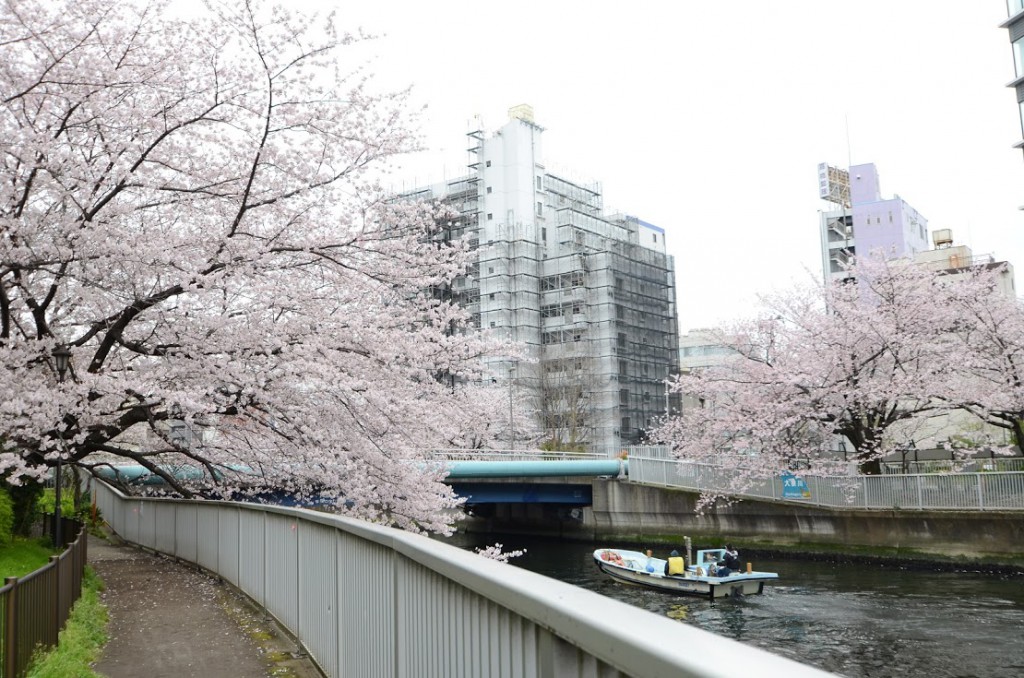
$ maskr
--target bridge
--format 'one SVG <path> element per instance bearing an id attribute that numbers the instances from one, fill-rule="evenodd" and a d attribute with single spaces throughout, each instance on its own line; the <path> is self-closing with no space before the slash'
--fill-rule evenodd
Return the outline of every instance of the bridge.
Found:
<path id="1" fill-rule="evenodd" d="M 566 676 L 706 678 L 749 675 L 753 666 L 759 675 L 819 678 L 830 674 L 574 586 L 470 553 L 427 537 L 306 509 L 224 502 L 127 497 L 103 482 L 93 483 L 96 503 L 112 529 L 127 541 L 201 567 L 236 587 L 288 629 L 327 677 L 356 676 L 363 678 L 556 678 Z"/>
<path id="2" fill-rule="evenodd" d="M 552 504 L 572 508 L 592 505 L 592 480 L 599 477 L 625 478 L 628 472 L 627 461 L 595 455 L 573 455 L 542 453 L 512 452 L 479 453 L 458 454 L 462 459 L 452 459 L 453 453 L 443 453 L 443 460 L 448 474 L 445 482 L 453 487 L 469 508 L 492 504 Z"/>

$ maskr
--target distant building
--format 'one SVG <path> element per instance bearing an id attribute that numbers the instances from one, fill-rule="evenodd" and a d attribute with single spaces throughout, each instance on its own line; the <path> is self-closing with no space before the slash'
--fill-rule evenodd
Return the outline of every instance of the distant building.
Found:
<path id="1" fill-rule="evenodd" d="M 674 260 L 667 252 L 665 230 L 631 215 L 605 213 L 600 185 L 548 170 L 542 155 L 542 131 L 528 105 L 511 108 L 509 122 L 489 136 L 479 126 L 468 133 L 469 174 L 405 194 L 439 200 L 453 207 L 459 214 L 446 225 L 445 238 L 468 238 L 476 256 L 472 269 L 450 289 L 452 297 L 471 311 L 474 325 L 527 345 L 536 363 L 495 360 L 488 366 L 497 382 L 509 380 L 510 391 L 529 394 L 548 445 L 609 451 L 640 442 L 644 434 L 667 409 L 665 379 L 678 369 L 678 340 Z"/>
<path id="2" fill-rule="evenodd" d="M 680 351 L 679 366 L 682 372 L 697 370 L 721 364 L 725 361 L 727 356 L 735 354 L 735 350 L 720 343 L 717 332 L 711 329 L 699 328 L 681 334 L 679 340 Z"/>
<path id="3" fill-rule="evenodd" d="M 833 205 L 829 210 L 820 212 L 820 235 L 823 272 L 826 281 L 845 278 L 847 268 L 854 256 L 881 252 L 888 257 L 912 257 L 917 253 L 928 249 L 927 220 L 905 201 L 897 195 L 889 199 L 882 198 L 878 173 L 874 164 L 855 165 L 846 170 L 820 163 L 818 168 L 820 197 Z"/>
<path id="4" fill-rule="evenodd" d="M 913 258 L 914 262 L 934 269 L 944 271 L 953 276 L 964 273 L 978 267 L 1001 268 L 1000 281 L 1000 290 L 1009 297 L 1016 297 L 1013 265 L 1007 261 L 996 261 L 992 254 L 975 255 L 968 245 L 953 245 L 953 234 L 951 229 L 938 229 L 933 232 L 934 249 L 915 254 Z"/>

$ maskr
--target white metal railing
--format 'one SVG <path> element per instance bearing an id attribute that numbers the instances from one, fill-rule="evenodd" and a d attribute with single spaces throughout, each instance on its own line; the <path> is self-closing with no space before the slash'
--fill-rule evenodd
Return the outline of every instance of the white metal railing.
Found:
<path id="1" fill-rule="evenodd" d="M 799 476 L 807 484 L 808 496 L 786 498 L 781 477 L 749 481 L 741 480 L 739 470 L 722 466 L 658 458 L 631 455 L 629 459 L 629 482 L 715 492 L 753 498 L 777 500 L 792 500 L 800 503 L 839 508 L 896 509 L 1007 510 L 1024 510 L 1024 472 L 985 472 L 979 473 L 854 476 Z"/>
<path id="2" fill-rule="evenodd" d="M 883 473 L 892 474 L 949 473 L 982 472 L 1017 472 L 1024 471 L 1024 457 L 1005 457 L 983 458 L 974 457 L 969 459 L 961 460 L 933 460 L 886 462 L 882 464 Z"/>
<path id="3" fill-rule="evenodd" d="M 587 453 L 552 451 L 530 450 L 454 450 L 433 450 L 428 454 L 432 459 L 450 461 L 535 461 L 554 460 L 558 461 L 573 460 L 596 460 L 609 459 L 608 455 L 596 453 Z"/>
<path id="4" fill-rule="evenodd" d="M 805 678 L 829 674 L 585 590 L 418 535 L 310 510 L 225 502 L 130 498 L 102 483 L 92 483 L 102 516 L 124 540 L 197 564 L 234 585 L 286 626 L 327 676 L 358 676 L 362 678 L 487 678 L 556 678 L 566 676 L 706 678 L 745 675 L 756 665 L 758 674 Z"/>

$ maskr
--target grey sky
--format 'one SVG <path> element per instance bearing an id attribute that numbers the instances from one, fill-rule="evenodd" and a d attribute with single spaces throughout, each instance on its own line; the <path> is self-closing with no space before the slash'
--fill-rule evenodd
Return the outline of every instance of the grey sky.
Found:
<path id="1" fill-rule="evenodd" d="M 319 3 L 337 8 L 339 24 L 385 35 L 370 50 L 378 55 L 373 68 L 387 85 L 413 85 L 416 100 L 429 106 L 424 131 L 428 152 L 409 160 L 401 174 L 411 186 L 464 172 L 467 122 L 478 113 L 489 131 L 503 125 L 508 106 L 529 102 L 545 132 L 545 161 L 603 182 L 607 204 L 665 228 L 677 263 L 681 330 L 706 325 L 748 312 L 757 293 L 820 273 L 816 163 L 877 163 L 884 197 L 897 193 L 929 219 L 929 228 L 952 228 L 957 242 L 1013 262 L 1024 272 L 1024 158 L 1012 147 L 1022 136 L 1013 92 L 1004 85 L 1014 78 L 1009 40 L 999 24 L 1007 18 L 1004 0 L 935 3 L 923 0 L 666 2 L 485 2 L 461 0 L 441 2 Z"/>

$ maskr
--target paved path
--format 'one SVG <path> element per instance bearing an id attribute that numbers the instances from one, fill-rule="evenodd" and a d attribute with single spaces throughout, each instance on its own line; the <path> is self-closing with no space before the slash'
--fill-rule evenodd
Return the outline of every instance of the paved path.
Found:
<path id="1" fill-rule="evenodd" d="M 101 598 L 110 611 L 109 641 L 95 670 L 108 678 L 178 678 L 196 676 L 215 678 L 265 678 L 272 675 L 312 678 L 320 675 L 310 661 L 298 655 L 294 642 L 235 590 L 196 569 L 127 545 L 113 544 L 91 537 L 88 547 L 89 561 L 106 585 Z"/>

